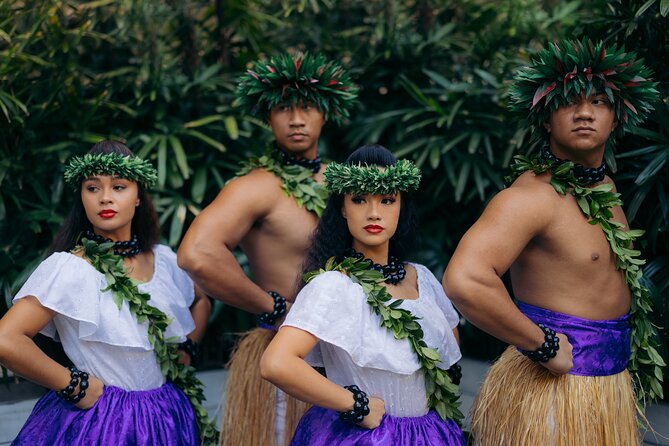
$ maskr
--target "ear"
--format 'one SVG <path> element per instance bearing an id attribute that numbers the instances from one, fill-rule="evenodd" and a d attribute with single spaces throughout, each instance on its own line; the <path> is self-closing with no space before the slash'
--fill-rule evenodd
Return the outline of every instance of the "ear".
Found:
<path id="1" fill-rule="evenodd" d="M 549 122 L 547 120 L 543 125 L 547 132 L 547 133 L 551 133 L 551 126 Z"/>
<path id="2" fill-rule="evenodd" d="M 136 199 L 136 203 L 135 206 L 138 207 L 140 203 L 140 199 L 138 199 L 140 198 Z"/>
<path id="3" fill-rule="evenodd" d="M 343 218 L 346 219 L 347 219 L 345 208 L 343 205 L 341 208 L 341 213 Z"/>

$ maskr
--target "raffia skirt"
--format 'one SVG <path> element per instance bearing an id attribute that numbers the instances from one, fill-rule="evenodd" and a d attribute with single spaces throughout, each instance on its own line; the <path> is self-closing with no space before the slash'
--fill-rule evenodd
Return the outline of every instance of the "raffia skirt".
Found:
<path id="1" fill-rule="evenodd" d="M 640 442 L 637 420 L 637 412 L 632 380 L 625 366 L 629 357 L 629 332 L 626 317 L 611 321 L 591 321 L 522 304 L 518 307 L 533 321 L 543 323 L 560 333 L 565 333 L 573 345 L 574 367 L 569 375 L 555 376 L 542 366 L 531 361 L 513 347 L 509 347 L 489 371 L 474 403 L 471 414 L 471 431 L 477 446 L 638 446 Z"/>
<path id="2" fill-rule="evenodd" d="M 285 394 L 260 376 L 260 360 L 263 353 L 275 335 L 275 331 L 263 328 L 255 328 L 242 336 L 231 358 L 226 389 L 225 413 L 221 431 L 221 446 L 278 446 L 287 445 L 292 437 L 298 422 L 310 406 Z"/>

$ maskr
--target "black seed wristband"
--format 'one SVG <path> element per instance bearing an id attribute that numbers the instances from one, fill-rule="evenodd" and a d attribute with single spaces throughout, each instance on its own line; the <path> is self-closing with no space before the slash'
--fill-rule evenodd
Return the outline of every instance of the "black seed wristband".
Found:
<path id="1" fill-rule="evenodd" d="M 369 406 L 368 407 L 369 401 L 366 393 L 358 388 L 356 385 L 352 385 L 343 387 L 353 393 L 354 401 L 353 409 L 343 412 L 339 412 L 339 416 L 341 420 L 351 422 L 357 424 L 363 421 L 364 417 L 370 413 Z"/>
<path id="2" fill-rule="evenodd" d="M 286 314 L 287 310 L 286 299 L 278 293 L 274 291 L 268 291 L 268 294 L 273 298 L 274 304 L 273 311 L 264 313 L 258 316 L 258 321 L 263 324 L 270 326 L 273 326 L 276 322 L 278 320 Z"/>
<path id="3" fill-rule="evenodd" d="M 555 357 L 559 348 L 559 339 L 556 335 L 556 332 L 550 328 L 540 323 L 538 325 L 544 333 L 544 342 L 538 349 L 531 351 L 520 350 L 522 354 L 526 356 L 533 361 L 543 363 L 548 362 L 551 358 Z"/>
<path id="4" fill-rule="evenodd" d="M 462 368 L 458 363 L 454 363 L 447 371 L 449 375 L 453 384 L 458 385 L 460 384 L 462 376 Z"/>
<path id="5" fill-rule="evenodd" d="M 69 367 L 71 377 L 70 384 L 62 390 L 56 392 L 57 395 L 65 401 L 75 404 L 85 397 L 87 388 L 89 387 L 88 377 L 89 378 L 88 373 L 80 371 L 73 366 Z M 74 392 L 78 385 L 79 391 L 76 395 Z"/>
<path id="6" fill-rule="evenodd" d="M 185 339 L 187 340 L 178 345 L 178 348 L 186 353 L 190 356 L 192 361 L 196 361 L 199 356 L 200 347 L 198 343 L 189 338 Z"/>

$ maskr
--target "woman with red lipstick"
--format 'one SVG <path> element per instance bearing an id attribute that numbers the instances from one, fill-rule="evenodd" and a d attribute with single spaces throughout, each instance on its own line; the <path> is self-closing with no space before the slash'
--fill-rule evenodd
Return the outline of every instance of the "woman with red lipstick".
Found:
<path id="1" fill-rule="evenodd" d="M 330 163 L 325 173 L 327 187 L 332 193 L 313 238 L 305 267 L 306 281 L 277 335 L 266 350 L 261 361 L 261 375 L 290 395 L 314 405 L 301 419 L 291 445 L 464 445 L 465 441 L 456 420 L 461 417 L 455 381 L 459 380 L 457 367 L 452 367 L 461 356 L 456 340 L 458 316 L 437 280 L 426 267 L 404 261 L 414 239 L 415 218 L 409 193 L 418 187 L 421 172 L 409 161 L 398 161 L 385 147 L 369 145 L 356 150 L 344 164 Z M 327 378 L 315 371 L 310 365 L 324 366 Z"/>
<path id="2" fill-rule="evenodd" d="M 156 181 L 156 170 L 147 162 L 135 157 L 123 143 L 104 141 L 95 145 L 86 156 L 72 159 L 65 172 L 66 181 L 75 187 L 79 195 L 50 249 L 51 255 L 39 265 L 15 297 L 13 305 L 0 322 L 0 362 L 17 374 L 53 390 L 40 399 L 12 445 L 88 445 L 92 444 L 175 445 L 196 445 L 215 442 L 215 431 L 200 413 L 199 383 L 191 368 L 184 365 L 191 357 L 179 355 L 173 340 L 184 341 L 183 349 L 192 354 L 193 343 L 186 336 L 200 340 L 209 311 L 209 302 L 184 272 L 176 266 L 176 254 L 168 247 L 158 244 L 159 230 L 157 216 L 146 190 Z M 32 337 L 39 332 L 60 341 L 73 365 L 66 369 L 48 357 L 33 343 Z"/>

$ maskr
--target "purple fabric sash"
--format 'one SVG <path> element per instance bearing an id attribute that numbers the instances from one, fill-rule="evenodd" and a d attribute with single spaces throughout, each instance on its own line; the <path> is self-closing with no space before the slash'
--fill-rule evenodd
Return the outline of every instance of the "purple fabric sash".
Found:
<path id="1" fill-rule="evenodd" d="M 339 419 L 339 414 L 335 411 L 314 406 L 305 413 L 301 419 L 291 442 L 291 446 L 433 446 L 437 445 L 452 446 L 465 446 L 466 442 L 459 426 L 452 420 L 443 421 L 434 410 L 425 415 L 418 417 L 394 417 L 386 414 L 377 428 L 372 430 L 366 429 Z"/>
<path id="2" fill-rule="evenodd" d="M 93 445 L 144 446 L 160 445 L 169 446 L 198 446 L 200 442 L 192 405 L 184 393 L 169 382 L 159 388 L 145 391 L 129 391 L 107 385 L 102 395 L 91 409 L 86 410 L 80 409 L 56 396 L 55 392 L 49 391 L 38 401 L 26 423 L 11 446 L 89 446 Z"/>
<path id="3" fill-rule="evenodd" d="M 527 304 L 519 301 L 518 309 L 535 323 L 542 323 L 559 333 L 565 334 L 573 347 L 573 367 L 569 374 L 583 376 L 605 376 L 612 375 L 622 372 L 627 366 L 630 356 L 630 338 L 629 315 L 625 315 L 619 318 L 611 320 L 591 320 L 556 312 Z"/>

